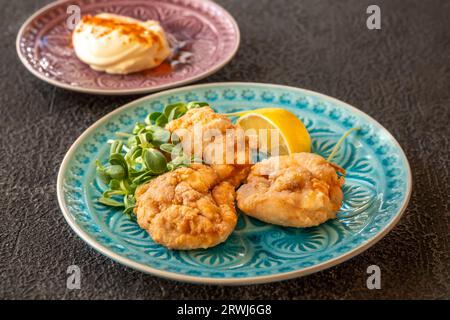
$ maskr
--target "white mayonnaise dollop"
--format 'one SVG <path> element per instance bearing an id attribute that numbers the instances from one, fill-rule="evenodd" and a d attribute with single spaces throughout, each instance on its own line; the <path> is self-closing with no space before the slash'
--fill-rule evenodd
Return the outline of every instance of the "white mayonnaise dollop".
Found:
<path id="1" fill-rule="evenodd" d="M 144 22 L 128 17 L 112 14 L 103 13 L 95 16 L 84 16 L 81 21 L 77 24 L 72 36 L 73 47 L 78 58 L 82 61 L 90 65 L 92 69 L 114 74 L 126 74 L 156 67 L 162 63 L 171 53 L 164 31 L 158 22 L 150 20 Z"/>

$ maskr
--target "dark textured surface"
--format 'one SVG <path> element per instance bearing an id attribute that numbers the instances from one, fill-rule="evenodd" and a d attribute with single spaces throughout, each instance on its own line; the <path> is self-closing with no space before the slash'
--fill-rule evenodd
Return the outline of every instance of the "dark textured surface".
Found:
<path id="1" fill-rule="evenodd" d="M 242 287 L 221 287 L 184 284 L 153 277 L 122 266 L 95 252 L 76 236 L 66 223 L 58 207 L 55 190 L 57 171 L 65 153 L 76 138 L 98 118 L 135 97 L 106 97 L 78 94 L 55 88 L 33 77 L 20 63 L 15 53 L 14 42 L 19 27 L 25 19 L 47 1 L 2 1 L 0 25 L 0 78 L 0 189 L 3 194 L 0 201 L 0 298 L 122 298 L 297 298 L 357 299 L 366 298 L 450 298 L 450 211 L 449 204 L 450 36 L 450 1 L 384 1 L 224 0 L 218 1 L 236 17 L 242 33 L 241 47 L 235 59 L 221 71 L 202 82 L 225 81 L 249 81 L 279 83 L 311 89 L 339 98 L 367 112 L 392 132 L 405 150 L 413 171 L 414 189 L 410 204 L 400 223 L 381 241 L 364 253 L 338 266 L 303 278 L 272 284 Z M 382 12 L 382 31 L 368 31 L 365 23 L 367 6 L 374 3 L 380 5 Z M 382 289 L 370 291 L 365 287 L 366 269 L 371 263 L 380 266 L 382 273 Z M 66 267 L 76 263 L 82 270 L 81 290 L 66 290 Z"/>

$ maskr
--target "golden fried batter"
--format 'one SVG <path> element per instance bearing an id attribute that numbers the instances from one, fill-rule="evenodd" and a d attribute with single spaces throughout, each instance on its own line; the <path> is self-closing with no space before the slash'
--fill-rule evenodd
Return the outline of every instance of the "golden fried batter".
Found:
<path id="1" fill-rule="evenodd" d="M 180 168 L 160 176 L 137 189 L 136 194 L 137 201 L 135 209 L 139 226 L 148 231 L 153 240 L 171 249 L 178 249 L 185 250 L 212 247 L 226 240 L 233 230 L 237 222 L 237 217 L 234 204 L 235 198 L 234 186 L 227 182 L 222 181 L 214 170 L 209 166 L 198 164 L 193 164 L 188 168 Z"/>
<path id="2" fill-rule="evenodd" d="M 170 130 L 172 132 L 178 129 L 192 129 L 196 125 L 201 125 L 204 130 L 211 129 L 215 129 L 219 130 L 223 134 L 225 134 L 227 129 L 231 129 L 236 128 L 231 121 L 227 116 L 215 113 L 208 105 L 204 107 L 191 109 L 186 112 L 183 116 L 177 119 L 171 121 L 166 125 L 166 129 Z"/>
<path id="3" fill-rule="evenodd" d="M 253 166 L 245 184 L 241 186 L 237 192 L 237 202 L 240 209 L 247 214 L 263 221 L 284 226 L 301 227 L 307 227 L 316 226 L 330 219 L 335 218 L 336 212 L 340 208 L 343 198 L 343 193 L 341 188 L 344 183 L 344 177 L 339 177 L 337 171 L 345 175 L 344 170 L 336 165 L 327 161 L 318 155 L 310 153 L 299 153 L 286 156 L 274 157 L 258 163 Z"/>
<path id="4" fill-rule="evenodd" d="M 166 126 L 167 130 L 178 135 L 182 141 L 183 149 L 190 155 L 195 154 L 195 145 L 201 144 L 201 152 L 200 156 L 204 163 L 211 165 L 222 180 L 226 180 L 237 187 L 246 177 L 250 170 L 250 151 L 248 141 L 248 137 L 243 137 L 243 132 L 238 130 L 228 117 L 214 112 L 210 107 L 202 107 L 188 110 L 186 114 L 175 120 L 170 121 Z M 226 143 L 227 139 L 232 142 L 230 150 L 227 150 Z"/>

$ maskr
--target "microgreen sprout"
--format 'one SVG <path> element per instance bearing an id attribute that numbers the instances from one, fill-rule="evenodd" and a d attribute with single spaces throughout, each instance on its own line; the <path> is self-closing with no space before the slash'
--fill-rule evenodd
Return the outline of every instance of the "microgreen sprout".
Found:
<path id="1" fill-rule="evenodd" d="M 209 105 L 204 102 L 191 102 L 187 103 L 178 103 L 167 105 L 162 112 L 153 112 L 148 115 L 143 122 L 137 122 L 131 132 L 116 132 L 116 139 L 111 139 L 106 142 L 110 144 L 109 160 L 103 164 L 96 159 L 96 172 L 101 181 L 108 186 L 99 199 L 98 202 L 110 207 L 123 208 L 124 213 L 135 219 L 133 211 L 136 204 L 135 191 L 141 185 L 162 174 L 190 164 L 192 159 L 183 153 L 179 138 L 164 128 L 167 123 L 184 115 L 188 110 Z"/>

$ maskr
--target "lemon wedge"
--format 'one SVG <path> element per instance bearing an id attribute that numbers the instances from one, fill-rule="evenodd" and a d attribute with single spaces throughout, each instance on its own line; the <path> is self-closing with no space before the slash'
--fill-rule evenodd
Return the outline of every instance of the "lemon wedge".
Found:
<path id="1" fill-rule="evenodd" d="M 311 138 L 304 124 L 297 116 L 285 109 L 281 108 L 262 108 L 253 110 L 236 113 L 234 115 L 239 116 L 236 124 L 245 130 L 254 129 L 257 133 L 261 129 L 276 129 L 279 133 L 279 155 L 287 155 L 300 152 L 311 152 Z M 269 153 L 272 153 L 270 148 L 272 144 L 270 139 L 270 135 L 268 135 L 267 147 Z"/>

